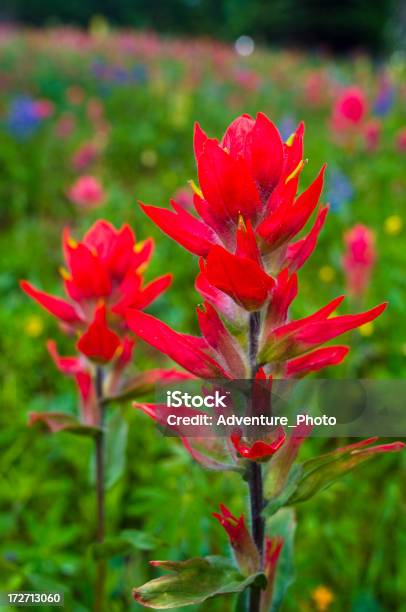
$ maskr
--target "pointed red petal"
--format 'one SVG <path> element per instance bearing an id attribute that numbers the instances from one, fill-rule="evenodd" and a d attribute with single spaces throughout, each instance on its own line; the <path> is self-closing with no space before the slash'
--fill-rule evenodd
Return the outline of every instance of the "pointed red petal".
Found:
<path id="1" fill-rule="evenodd" d="M 308 354 L 291 360 L 287 362 L 286 376 L 291 377 L 302 375 L 315 371 L 318 371 L 323 368 L 341 363 L 348 353 L 349 351 L 349 347 L 343 346 L 332 346 L 324 348 L 318 349 Z"/>
<path id="2" fill-rule="evenodd" d="M 256 263 L 249 259 L 231 254 L 222 247 L 218 246 L 214 246 L 210 251 L 206 262 L 205 275 L 210 283 L 233 298 L 237 303 L 247 310 L 251 311 L 259 309 L 267 299 L 271 290 L 275 283 L 274 279 L 270 276 Z"/>
<path id="3" fill-rule="evenodd" d="M 50 295 L 37 289 L 27 281 L 24 280 L 19 284 L 24 292 L 36 301 L 45 309 L 53 315 L 65 322 L 70 323 L 80 322 L 81 319 L 75 307 L 61 298 Z"/>
<path id="4" fill-rule="evenodd" d="M 339 316 L 328 319 L 313 322 L 299 330 L 295 335 L 295 342 L 302 343 L 308 345 L 317 344 L 321 344 L 330 340 L 340 335 L 374 320 L 385 310 L 387 303 L 383 303 L 365 312 L 354 315 L 349 315 Z"/>
<path id="5" fill-rule="evenodd" d="M 214 233 L 206 224 L 196 218 L 172 201 L 172 205 L 175 210 L 175 212 L 162 208 L 150 206 L 140 203 L 142 209 L 153 222 L 164 232 L 186 249 L 195 254 L 201 256 L 206 256 L 210 248 L 214 241 Z"/>
<path id="6" fill-rule="evenodd" d="M 121 344 L 119 336 L 114 332 L 108 328 L 106 321 L 106 308 L 104 304 L 97 308 L 92 322 L 84 333 L 80 338 L 77 344 L 78 350 L 89 358 L 96 361 L 107 362 L 111 360 L 115 355 L 117 350 Z"/>
<path id="7" fill-rule="evenodd" d="M 208 138 L 204 131 L 201 128 L 197 121 L 194 126 L 194 148 L 195 158 L 197 162 L 204 150 L 204 146 Z"/>
<path id="8" fill-rule="evenodd" d="M 176 332 L 159 320 L 138 310 L 129 309 L 126 314 L 127 324 L 132 331 L 141 338 L 168 356 L 191 373 L 202 378 L 216 378 L 220 377 L 231 378 L 217 362 L 202 350 L 202 340 Z"/>
<path id="9" fill-rule="evenodd" d="M 251 160 L 253 176 L 260 186 L 266 198 L 267 198 L 280 179 L 284 164 L 284 155 L 283 144 L 278 130 L 274 124 L 262 113 L 258 113 L 252 133 L 252 156 Z"/>
<path id="10" fill-rule="evenodd" d="M 197 312 L 200 330 L 207 342 L 219 356 L 227 364 L 227 368 L 235 378 L 245 378 L 246 374 L 246 367 L 244 363 L 242 353 L 236 340 L 226 328 L 214 308 L 206 301 L 202 309 L 198 308 Z"/>

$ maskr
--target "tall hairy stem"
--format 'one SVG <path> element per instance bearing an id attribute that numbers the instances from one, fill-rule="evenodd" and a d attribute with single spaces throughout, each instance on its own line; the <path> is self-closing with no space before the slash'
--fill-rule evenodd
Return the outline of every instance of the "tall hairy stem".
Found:
<path id="1" fill-rule="evenodd" d="M 248 481 L 250 500 L 252 535 L 257 547 L 262 566 L 263 560 L 264 538 L 265 526 L 262 514 L 264 506 L 262 475 L 261 465 L 254 461 L 249 465 Z M 249 326 L 249 350 L 250 372 L 251 378 L 254 379 L 258 368 L 257 363 L 258 342 L 260 325 L 260 312 L 250 313 Z M 252 587 L 249 593 L 248 612 L 259 612 L 260 608 L 261 590 L 259 587 Z"/>
<path id="2" fill-rule="evenodd" d="M 95 459 L 96 481 L 96 512 L 97 518 L 96 535 L 97 543 L 103 543 L 105 535 L 105 445 L 104 420 L 103 370 L 99 365 L 96 369 L 95 383 L 96 395 L 100 417 L 100 430 L 97 434 L 95 440 Z M 105 608 L 106 560 L 102 558 L 97 560 L 96 569 L 95 594 L 94 601 L 94 612 L 104 612 Z"/>

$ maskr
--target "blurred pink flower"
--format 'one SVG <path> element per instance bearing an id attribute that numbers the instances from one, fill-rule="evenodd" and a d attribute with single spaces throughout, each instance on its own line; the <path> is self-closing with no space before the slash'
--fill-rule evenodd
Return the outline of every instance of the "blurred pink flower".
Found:
<path id="1" fill-rule="evenodd" d="M 53 115 L 54 110 L 54 106 L 53 102 L 47 99 L 40 99 L 35 102 L 35 106 L 36 112 L 39 118 L 41 119 L 45 119 Z"/>
<path id="2" fill-rule="evenodd" d="M 96 98 L 91 98 L 87 103 L 86 110 L 87 116 L 92 122 L 96 122 L 103 118 L 104 110 L 102 102 Z"/>
<path id="3" fill-rule="evenodd" d="M 375 242 L 375 235 L 373 231 L 367 227 L 361 224 L 357 224 L 345 233 L 344 238 L 346 249 L 342 261 L 349 293 L 354 297 L 362 297 L 365 293 L 368 287 L 372 270 L 376 259 Z"/>
<path id="4" fill-rule="evenodd" d="M 68 192 L 68 196 L 72 202 L 81 207 L 86 208 L 93 208 L 98 206 L 103 202 L 105 195 L 103 188 L 97 179 L 90 175 L 85 175 L 78 178 Z"/>
<path id="5" fill-rule="evenodd" d="M 308 105 L 312 107 L 320 107 L 324 102 L 326 97 L 327 89 L 327 85 L 324 73 L 314 70 L 307 77 L 304 82 L 304 94 L 305 100 Z"/>
<path id="6" fill-rule="evenodd" d="M 67 138 L 71 135 L 75 128 L 76 122 L 74 115 L 70 113 L 64 113 L 57 122 L 56 127 L 56 132 L 59 138 Z"/>
<path id="7" fill-rule="evenodd" d="M 403 127 L 397 132 L 396 137 L 396 146 L 398 150 L 398 151 L 403 153 L 406 152 L 406 127 Z"/>
<path id="8" fill-rule="evenodd" d="M 345 89 L 340 97 L 335 104 L 333 110 L 333 115 L 337 116 L 338 119 L 355 124 L 360 123 L 364 118 L 367 111 L 367 102 L 363 91 L 360 87 L 354 86 Z"/>
<path id="9" fill-rule="evenodd" d="M 366 122 L 364 129 L 364 137 L 366 149 L 371 152 L 376 151 L 379 145 L 380 138 L 381 132 L 381 123 L 379 119 L 373 118 Z"/>
<path id="10" fill-rule="evenodd" d="M 339 137 L 346 134 L 350 135 L 358 131 L 367 113 L 367 102 L 364 94 L 361 88 L 354 86 L 345 89 L 333 106 L 331 120 L 331 128 Z"/>
<path id="11" fill-rule="evenodd" d="M 72 164 L 73 168 L 77 171 L 81 171 L 85 169 L 91 165 L 96 159 L 98 155 L 98 150 L 92 142 L 86 142 L 81 145 L 75 152 L 72 158 Z"/>

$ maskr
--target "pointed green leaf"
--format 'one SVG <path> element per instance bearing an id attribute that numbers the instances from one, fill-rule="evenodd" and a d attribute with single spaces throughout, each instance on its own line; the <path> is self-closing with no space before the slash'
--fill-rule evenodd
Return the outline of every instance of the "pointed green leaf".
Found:
<path id="1" fill-rule="evenodd" d="M 203 558 L 195 558 L 185 561 L 176 562 L 166 561 L 153 562 L 153 565 L 168 569 L 171 573 L 148 582 L 140 587 L 133 590 L 134 599 L 144 606 L 155 609 L 168 609 L 201 603 L 212 597 L 241 592 L 253 584 L 264 587 L 266 583 L 265 576 L 261 573 L 253 574 L 247 578 L 242 576 L 230 560 L 219 556 L 211 556 Z"/>
<path id="2" fill-rule="evenodd" d="M 340 478 L 378 454 L 390 452 L 396 452 L 402 450 L 404 444 L 400 442 L 370 446 L 377 439 L 373 438 L 361 441 L 308 460 L 302 464 L 298 464 L 291 469 L 286 486 L 275 499 L 271 499 L 265 510 L 265 515 L 271 516 L 278 508 L 307 500 L 320 491 L 324 490 Z"/>
<path id="3" fill-rule="evenodd" d="M 310 472 L 306 472 L 304 464 L 305 476 L 302 478 L 295 491 L 289 500 L 289 504 L 293 504 L 298 502 L 305 501 L 320 491 L 324 490 L 332 484 L 338 479 L 351 471 L 373 456 L 372 454 L 366 455 L 360 454 L 350 455 L 346 455 L 336 458 L 331 461 L 322 464 L 318 467 Z"/>
<path id="4" fill-rule="evenodd" d="M 291 504 L 307 500 L 316 493 L 325 489 L 341 477 L 358 467 L 366 461 L 372 458 L 378 454 L 390 452 L 397 452 L 403 449 L 404 445 L 401 441 L 373 446 L 367 446 L 376 439 L 370 439 L 362 441 L 309 460 L 303 464 L 303 477 L 300 482 L 289 502 Z"/>
<path id="5" fill-rule="evenodd" d="M 37 424 L 43 427 L 51 433 L 57 433 L 61 431 L 66 431 L 72 433 L 94 437 L 99 430 L 95 427 L 88 426 L 82 423 L 74 416 L 67 413 L 54 411 L 52 412 L 32 412 L 29 416 L 29 425 L 32 426 Z"/>
<path id="6" fill-rule="evenodd" d="M 120 410 L 116 410 L 112 415 L 107 424 L 106 437 L 106 456 L 105 454 L 106 476 L 105 485 L 107 489 L 112 487 L 118 481 L 125 471 L 127 438 L 128 434 L 128 425 Z"/>
<path id="7" fill-rule="evenodd" d="M 303 472 L 303 468 L 301 464 L 297 464 L 293 466 L 288 475 L 285 485 L 279 494 L 275 497 L 270 499 L 266 507 L 265 513 L 267 516 L 271 516 L 276 513 L 279 509 L 288 504 L 291 498 L 294 494 L 302 477 Z"/>
<path id="8" fill-rule="evenodd" d="M 105 440 L 104 444 L 105 450 L 105 485 L 106 489 L 111 488 L 121 477 L 125 471 L 127 438 L 128 430 L 128 425 L 121 411 L 118 409 L 112 413 L 105 426 Z M 95 458 L 93 454 L 90 463 L 90 481 L 94 485 L 95 473 Z"/>
<path id="9" fill-rule="evenodd" d="M 135 530 L 124 530 L 119 536 L 105 539 L 103 543 L 96 543 L 91 546 L 91 553 L 94 559 L 109 558 L 120 555 L 126 555 L 138 550 L 150 550 L 154 548 L 158 545 L 157 539 L 150 535 L 141 531 Z"/>

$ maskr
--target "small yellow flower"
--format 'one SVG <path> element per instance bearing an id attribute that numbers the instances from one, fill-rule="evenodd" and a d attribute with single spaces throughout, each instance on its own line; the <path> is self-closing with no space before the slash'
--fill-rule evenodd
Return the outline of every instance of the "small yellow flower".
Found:
<path id="1" fill-rule="evenodd" d="M 384 225 L 384 230 L 386 234 L 393 236 L 399 235 L 402 230 L 403 226 L 403 222 L 402 218 L 398 215 L 391 215 L 385 220 Z"/>
<path id="2" fill-rule="evenodd" d="M 323 266 L 319 269 L 318 275 L 321 281 L 325 283 L 330 283 L 334 280 L 336 275 L 335 271 L 331 266 L 327 265 Z"/>
<path id="3" fill-rule="evenodd" d="M 156 152 L 152 149 L 147 149 L 143 151 L 142 152 L 140 156 L 141 163 L 146 167 L 151 168 L 155 166 L 158 160 L 158 157 Z"/>
<path id="4" fill-rule="evenodd" d="M 32 315 L 26 319 L 24 328 L 27 335 L 33 338 L 39 337 L 42 333 L 44 328 L 42 319 L 36 315 Z"/>
<path id="5" fill-rule="evenodd" d="M 318 612 L 322 612 L 327 611 L 334 599 L 334 595 L 331 590 L 324 586 L 320 585 L 314 590 L 312 594 L 312 598 L 315 604 L 316 608 Z"/>
<path id="6" fill-rule="evenodd" d="M 369 337 L 373 334 L 374 330 L 374 325 L 372 322 L 368 322 L 358 328 L 358 330 L 361 336 L 365 337 Z"/>

